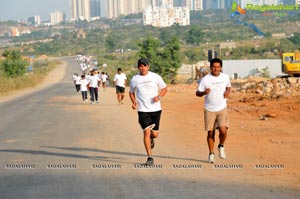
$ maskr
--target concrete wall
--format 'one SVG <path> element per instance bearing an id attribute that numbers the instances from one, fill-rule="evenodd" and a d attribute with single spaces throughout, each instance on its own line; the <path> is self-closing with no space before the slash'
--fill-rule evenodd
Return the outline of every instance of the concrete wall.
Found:
<path id="1" fill-rule="evenodd" d="M 255 60 L 224 60 L 223 63 L 223 72 L 227 74 L 233 79 L 235 72 L 239 78 L 244 78 L 253 74 L 257 68 L 263 67 L 268 67 L 269 73 L 272 78 L 283 74 L 281 71 L 281 59 L 259 59 Z M 179 70 L 178 71 L 178 78 L 182 80 L 185 80 L 191 78 L 195 78 L 196 71 L 195 70 L 195 65 L 197 68 L 204 67 L 209 67 L 209 63 L 205 61 L 201 61 L 197 63 L 196 64 L 190 65 L 183 64 Z"/>
<path id="2" fill-rule="evenodd" d="M 268 67 L 270 73 L 270 77 L 275 77 L 283 74 L 281 71 L 281 59 L 261 59 L 257 60 L 224 60 L 223 63 L 223 72 L 227 74 L 231 77 L 233 77 L 234 73 L 238 73 L 238 77 L 243 78 L 248 76 L 252 74 L 255 69 L 261 67 Z"/>

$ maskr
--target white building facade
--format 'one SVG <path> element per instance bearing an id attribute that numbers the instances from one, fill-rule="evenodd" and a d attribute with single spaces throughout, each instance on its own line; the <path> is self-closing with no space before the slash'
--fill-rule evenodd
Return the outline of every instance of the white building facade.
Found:
<path id="1" fill-rule="evenodd" d="M 65 22 L 66 18 L 64 13 L 58 11 L 54 11 L 56 12 L 50 13 L 50 23 L 51 25 L 55 25 L 59 24 L 63 22 Z"/>
<path id="2" fill-rule="evenodd" d="M 91 4 L 90 0 L 72 0 L 71 3 L 71 20 L 85 20 L 90 21 L 91 15 L 90 2 Z"/>
<path id="3" fill-rule="evenodd" d="M 190 10 L 186 7 L 170 7 L 172 6 L 166 7 L 154 7 L 150 6 L 144 10 L 143 15 L 143 24 L 146 25 L 150 25 L 156 27 L 169 27 L 175 24 L 179 24 L 181 26 L 186 26 L 190 25 Z"/>

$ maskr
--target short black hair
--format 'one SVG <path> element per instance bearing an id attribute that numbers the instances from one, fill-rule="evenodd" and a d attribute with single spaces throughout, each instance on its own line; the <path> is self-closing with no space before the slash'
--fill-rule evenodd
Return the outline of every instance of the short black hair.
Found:
<path id="1" fill-rule="evenodd" d="M 213 58 L 210 62 L 210 67 L 214 66 L 213 65 L 213 63 L 220 63 L 221 68 L 222 66 L 222 60 L 219 58 Z"/>
<path id="2" fill-rule="evenodd" d="M 118 68 L 118 71 L 122 71 L 122 69 L 120 68 Z"/>
<path id="3" fill-rule="evenodd" d="M 137 65 L 137 66 L 141 65 L 141 64 L 145 66 L 149 65 L 148 60 L 143 58 L 142 58 L 138 60 Z"/>

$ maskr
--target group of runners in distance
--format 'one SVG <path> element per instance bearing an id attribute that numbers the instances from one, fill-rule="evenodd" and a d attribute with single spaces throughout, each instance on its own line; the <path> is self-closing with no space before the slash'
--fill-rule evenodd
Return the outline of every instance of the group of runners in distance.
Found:
<path id="1" fill-rule="evenodd" d="M 131 104 L 132 109 L 137 110 L 138 116 L 138 121 L 143 131 L 143 139 L 144 145 L 147 155 L 146 166 L 151 166 L 155 163 L 151 152 L 155 145 L 154 139 L 158 137 L 159 133 L 160 120 L 162 112 L 161 103 L 161 99 L 167 92 L 167 85 L 161 76 L 153 72 L 149 71 L 150 66 L 147 59 L 141 58 L 137 62 L 138 73 L 131 78 L 130 85 L 129 95 L 132 105 Z M 224 147 L 227 136 L 228 125 L 227 104 L 227 99 L 230 93 L 231 85 L 229 76 L 223 73 L 222 72 L 222 60 L 218 58 L 215 58 L 210 61 L 210 68 L 211 72 L 202 78 L 199 82 L 198 87 L 195 95 L 199 97 L 205 96 L 204 111 L 204 123 L 205 131 L 207 131 L 207 142 L 209 151 L 208 160 L 209 163 L 215 163 L 215 157 L 214 148 L 215 142 L 215 131 L 219 130 L 219 142 L 218 146 L 219 156 L 222 160 L 226 158 L 225 149 Z M 105 85 L 105 81 L 109 78 L 105 73 L 98 75 L 96 70 L 92 70 L 91 74 L 87 77 L 82 74 L 80 81 L 74 80 L 77 92 L 81 91 L 82 95 L 83 101 L 87 101 L 87 91 L 89 87 L 91 98 L 91 103 L 98 102 L 98 88 L 101 82 Z M 114 78 L 114 83 L 116 87 L 117 99 L 119 104 L 123 104 L 125 89 L 127 82 L 127 78 L 120 67 L 117 72 Z"/>

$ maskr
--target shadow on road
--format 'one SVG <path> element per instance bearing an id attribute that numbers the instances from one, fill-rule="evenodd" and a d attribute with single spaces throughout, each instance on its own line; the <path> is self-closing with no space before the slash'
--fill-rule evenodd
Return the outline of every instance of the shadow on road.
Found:
<path id="1" fill-rule="evenodd" d="M 43 150 L 33 150 L 11 149 L 2 149 L 1 148 L 0 153 L 18 153 L 36 155 L 55 156 L 62 157 L 75 158 L 82 159 L 97 160 L 111 162 L 122 163 L 135 164 L 137 163 L 122 161 L 127 158 L 118 157 L 98 156 L 79 155 L 81 154 L 64 153 L 50 152 Z M 82 152 L 97 152 L 107 154 L 119 155 L 128 156 L 138 156 L 145 157 L 145 154 L 134 153 L 128 152 L 114 151 L 99 149 L 89 148 L 67 147 L 60 147 L 46 146 L 42 146 L 40 147 L 51 149 L 55 149 L 71 151 Z M 154 157 L 160 158 L 178 160 L 194 161 L 199 162 L 207 163 L 207 161 L 199 160 L 190 158 L 186 158 L 167 156 L 161 156 L 159 155 Z"/>
<path id="2" fill-rule="evenodd" d="M 63 147 L 45 146 L 40 146 L 46 148 L 65 150 L 72 151 L 81 151 L 96 152 L 108 154 L 122 155 L 129 156 L 138 156 L 145 157 L 145 154 L 136 153 L 120 151 L 115 151 L 99 149 L 92 148 L 88 148 L 70 147 Z M 196 159 L 188 158 L 177 157 L 167 156 L 155 155 L 155 157 L 167 159 L 182 160 L 191 161 L 202 162 L 207 163 L 207 161 L 200 160 Z"/>
<path id="3" fill-rule="evenodd" d="M 116 158 L 100 156 L 91 156 L 74 154 L 62 153 L 57 153 L 45 151 L 39 150 L 30 150 L 12 149 L 2 149 L 0 152 L 7 153 L 19 153 L 35 155 L 42 155 L 53 156 L 64 157 L 75 158 L 84 159 L 97 160 L 113 162 L 121 162 L 116 160 L 117 159 L 123 159 L 121 158 Z"/>

